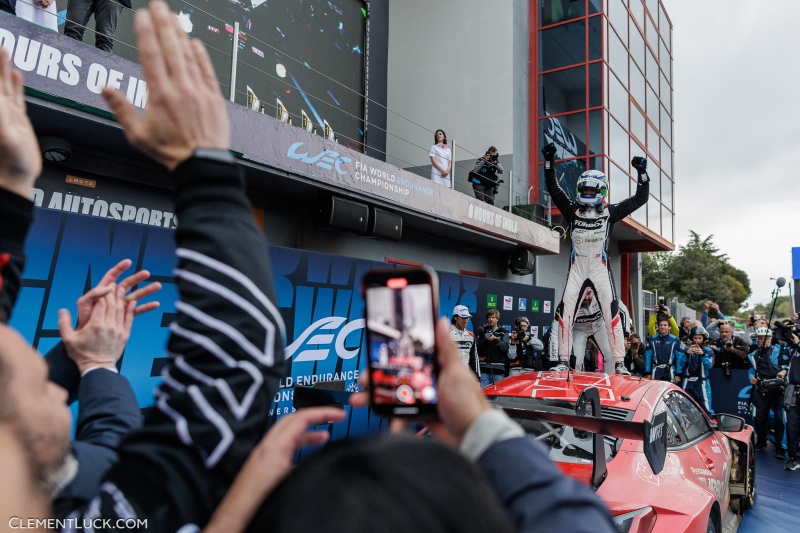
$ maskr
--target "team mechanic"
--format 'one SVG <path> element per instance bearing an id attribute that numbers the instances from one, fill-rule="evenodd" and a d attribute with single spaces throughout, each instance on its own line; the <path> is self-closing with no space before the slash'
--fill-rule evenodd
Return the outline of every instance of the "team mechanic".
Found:
<path id="1" fill-rule="evenodd" d="M 556 370 L 566 370 L 572 345 L 572 329 L 579 306 L 588 288 L 592 288 L 601 310 L 606 325 L 616 373 L 628 373 L 624 366 L 625 346 L 617 299 L 607 258 L 608 243 L 614 224 L 632 213 L 647 202 L 649 191 L 649 178 L 646 172 L 647 160 L 638 156 L 633 158 L 632 163 L 638 174 L 637 189 L 635 195 L 619 203 L 606 206 L 608 190 L 607 177 L 601 171 L 589 170 L 580 175 L 577 185 L 576 204 L 571 200 L 557 182 L 555 171 L 556 146 L 551 143 L 541 149 L 545 159 L 545 178 L 548 191 L 565 220 L 572 238 L 572 249 L 567 280 L 562 300 L 563 304 L 562 316 L 557 316 L 559 323 L 559 364 Z"/>

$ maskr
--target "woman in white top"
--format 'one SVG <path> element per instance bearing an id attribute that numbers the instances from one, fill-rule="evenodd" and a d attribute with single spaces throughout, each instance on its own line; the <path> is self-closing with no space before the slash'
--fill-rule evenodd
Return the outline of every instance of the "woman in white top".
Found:
<path id="1" fill-rule="evenodd" d="M 430 157 L 432 165 L 431 172 L 431 181 L 447 187 L 451 187 L 451 178 L 450 176 L 452 167 L 451 150 L 447 144 L 446 134 L 442 129 L 437 129 L 434 135 L 435 144 L 431 148 L 430 153 Z"/>
<path id="2" fill-rule="evenodd" d="M 16 16 L 57 32 L 58 28 L 57 8 L 55 0 L 18 0 L 16 3 Z"/>

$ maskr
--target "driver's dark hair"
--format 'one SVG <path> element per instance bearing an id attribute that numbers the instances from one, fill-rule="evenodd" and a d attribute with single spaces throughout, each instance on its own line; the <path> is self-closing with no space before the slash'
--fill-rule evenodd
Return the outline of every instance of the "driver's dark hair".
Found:
<path id="1" fill-rule="evenodd" d="M 436 531 L 449 532 L 514 532 L 515 528 L 487 479 L 475 465 L 454 449 L 429 439 L 422 439 L 409 436 L 387 435 L 376 438 L 337 442 L 303 462 L 271 493 L 248 527 L 247 532 L 295 532 L 344 531 L 358 533 L 399 533 Z"/>

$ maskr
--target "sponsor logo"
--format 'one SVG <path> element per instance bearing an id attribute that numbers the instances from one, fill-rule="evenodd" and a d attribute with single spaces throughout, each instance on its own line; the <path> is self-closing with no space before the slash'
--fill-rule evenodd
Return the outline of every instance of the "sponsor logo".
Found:
<path id="1" fill-rule="evenodd" d="M 589 222 L 579 219 L 575 221 L 575 227 L 579 228 L 590 229 L 597 229 L 603 226 L 606 221 L 604 216 L 603 218 L 595 220 L 596 221 Z"/>
<path id="2" fill-rule="evenodd" d="M 740 399 L 749 400 L 751 396 L 752 386 L 753 385 L 748 385 L 739 391 L 738 398 Z"/>
<path id="3" fill-rule="evenodd" d="M 520 311 L 526 311 L 527 305 L 527 299 L 525 298 L 519 298 L 518 309 Z"/>
<path id="4" fill-rule="evenodd" d="M 546 313 L 550 313 L 551 311 L 551 302 L 549 301 L 544 301 L 543 308 L 543 312 Z"/>
<path id="5" fill-rule="evenodd" d="M 531 311 L 535 312 L 539 312 L 540 308 L 540 301 L 538 300 L 532 300 L 531 303 Z"/>
<path id="6" fill-rule="evenodd" d="M 658 425 L 651 428 L 650 432 L 649 441 L 651 444 L 655 442 L 661 438 L 663 434 L 664 425 L 663 423 Z"/>
<path id="7" fill-rule="evenodd" d="M 486 304 L 488 309 L 496 309 L 498 300 L 497 299 L 497 295 L 495 294 L 487 294 L 487 304 Z"/>
<path id="8" fill-rule="evenodd" d="M 312 324 L 285 349 L 285 359 L 292 358 L 294 362 L 320 361 L 327 359 L 332 349 L 342 359 L 351 359 L 358 354 L 359 348 L 349 349 L 345 348 L 345 341 L 350 334 L 365 327 L 365 319 L 359 319 L 346 323 L 347 319 L 343 317 L 331 316 L 316 321 Z"/>
<path id="9" fill-rule="evenodd" d="M 343 165 L 352 161 L 352 159 L 343 156 L 332 150 L 325 150 L 314 156 L 309 156 L 308 152 L 299 153 L 298 150 L 306 143 L 298 142 L 291 145 L 287 152 L 287 157 L 300 160 L 305 163 L 317 166 L 327 170 L 335 169 L 338 174 L 346 175 L 348 171 Z"/>
<path id="10" fill-rule="evenodd" d="M 538 338 L 539 328 L 538 326 L 532 326 L 531 329 L 531 333 L 532 337 L 537 338 Z"/>
<path id="11" fill-rule="evenodd" d="M 504 296 L 503 307 L 504 310 L 512 310 L 513 308 L 513 297 L 511 296 Z"/>

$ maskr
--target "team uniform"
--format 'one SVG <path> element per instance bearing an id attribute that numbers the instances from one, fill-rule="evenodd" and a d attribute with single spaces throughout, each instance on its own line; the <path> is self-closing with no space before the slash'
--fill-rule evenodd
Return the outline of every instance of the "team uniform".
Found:
<path id="1" fill-rule="evenodd" d="M 708 347 L 702 346 L 703 354 L 689 354 L 684 351 L 680 351 L 677 355 L 676 374 L 683 377 L 682 386 L 689 396 L 695 399 L 708 414 L 714 414 L 712 407 L 711 386 L 708 378 L 709 372 L 713 365 L 713 353 Z"/>
<path id="2" fill-rule="evenodd" d="M 621 367 L 626 353 L 618 303 L 608 262 L 608 245 L 614 224 L 626 217 L 645 204 L 649 195 L 649 179 L 644 169 L 647 163 L 639 165 L 638 184 L 635 195 L 617 204 L 612 204 L 605 207 L 601 197 L 599 205 L 589 205 L 573 202 L 559 185 L 556 179 L 554 153 L 545 155 L 545 178 L 548 191 L 565 220 L 572 238 L 572 248 L 566 285 L 562 299 L 563 305 L 562 314 L 557 316 L 559 324 L 559 357 L 562 362 L 568 361 L 573 342 L 573 326 L 587 288 L 592 288 L 604 319 L 614 362 Z M 589 171 L 582 175 L 579 185 L 584 178 L 599 185 L 585 185 L 607 188 L 605 175 L 597 171 Z"/>
<path id="3" fill-rule="evenodd" d="M 675 368 L 678 359 L 678 355 L 681 351 L 681 341 L 675 336 L 671 334 L 663 335 L 657 335 L 650 338 L 645 354 L 645 374 L 650 374 L 652 379 L 674 382 Z"/>
<path id="4" fill-rule="evenodd" d="M 475 373 L 479 379 L 481 375 L 476 351 L 475 335 L 467 329 L 461 330 L 457 329 L 454 325 L 451 325 L 450 333 L 451 337 L 455 342 L 462 360 L 467 367 Z"/>

